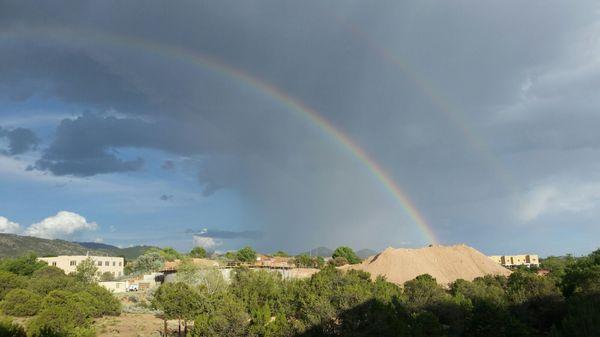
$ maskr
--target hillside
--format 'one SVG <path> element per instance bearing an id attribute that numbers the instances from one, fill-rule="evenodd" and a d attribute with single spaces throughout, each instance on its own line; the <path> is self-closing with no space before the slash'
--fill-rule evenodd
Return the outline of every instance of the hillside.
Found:
<path id="1" fill-rule="evenodd" d="M 493 261 L 485 255 L 474 249 L 463 244 L 452 246 L 444 246 L 438 245 L 417 249 L 400 249 L 388 248 L 382 252 L 364 261 L 360 264 L 342 267 L 345 269 L 357 269 L 369 272 L 373 278 L 379 275 L 386 276 L 387 280 L 399 284 L 403 283 L 423 274 L 428 274 L 434 277 L 439 283 L 444 285 L 459 279 L 472 280 L 477 277 L 489 274 L 496 275 L 508 275 L 512 272 Z"/>
<path id="2" fill-rule="evenodd" d="M 16 257 L 30 252 L 34 252 L 39 256 L 66 255 L 85 255 L 89 250 L 90 254 L 102 255 L 106 255 L 107 252 L 99 250 L 95 250 L 84 247 L 76 243 L 62 240 L 52 240 L 26 236 L 22 236 L 11 234 L 0 234 L 0 257 Z"/>
<path id="3" fill-rule="evenodd" d="M 371 249 L 361 249 L 356 252 L 356 255 L 362 259 L 366 259 L 377 254 L 377 251 L 375 251 Z"/>
<path id="4" fill-rule="evenodd" d="M 53 240 L 34 237 L 0 233 L 0 258 L 5 257 L 14 257 L 33 252 L 40 256 L 71 255 L 84 255 L 89 252 L 92 255 L 100 255 L 123 256 L 127 259 L 132 260 L 143 254 L 147 250 L 154 247 L 148 246 L 136 246 L 125 248 L 119 248 L 115 246 L 101 243 L 85 242 L 71 242 L 63 240 Z"/>
<path id="5" fill-rule="evenodd" d="M 325 247 L 316 247 L 318 248 L 314 248 L 302 254 L 312 255 L 311 256 L 331 257 L 332 253 L 333 255 L 333 250 L 329 248 Z"/>
<path id="6" fill-rule="evenodd" d="M 89 242 L 74 242 L 88 249 L 98 250 L 107 252 L 111 255 L 118 256 L 122 256 L 129 260 L 132 260 L 143 254 L 148 250 L 157 247 L 143 245 L 141 246 L 134 246 L 125 248 L 121 248 L 111 245 L 103 243 Z"/>

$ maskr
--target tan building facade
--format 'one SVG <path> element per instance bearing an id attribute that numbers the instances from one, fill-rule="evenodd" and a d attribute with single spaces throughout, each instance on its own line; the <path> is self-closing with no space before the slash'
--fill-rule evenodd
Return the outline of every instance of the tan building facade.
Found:
<path id="1" fill-rule="evenodd" d="M 120 257 L 94 256 L 79 255 L 77 256 L 65 256 L 49 257 L 37 258 L 41 261 L 47 262 L 49 266 L 54 266 L 60 268 L 67 274 L 75 272 L 78 265 L 85 260 L 89 258 L 92 260 L 97 267 L 99 275 L 100 275 L 106 272 L 112 273 L 114 277 L 119 277 L 123 276 L 124 264 L 124 258 Z"/>
<path id="2" fill-rule="evenodd" d="M 506 267 L 527 266 L 529 267 L 534 266 L 539 267 L 539 259 L 538 255 L 532 254 L 522 254 L 524 255 L 500 256 L 490 256 L 491 259 L 500 264 Z"/>

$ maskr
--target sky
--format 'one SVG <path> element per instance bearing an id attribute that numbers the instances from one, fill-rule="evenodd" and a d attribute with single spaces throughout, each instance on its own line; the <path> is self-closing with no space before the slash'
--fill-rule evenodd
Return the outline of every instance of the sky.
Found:
<path id="1" fill-rule="evenodd" d="M 282 250 L 296 253 L 318 246 L 377 249 L 465 243 L 487 254 L 584 254 L 600 247 L 600 94 L 600 9 L 597 1 L 489 1 L 245 1 L 241 2 L 75 1 L 32 2 L 0 0 L 0 232 L 79 241 L 97 241 L 124 247 L 141 244 L 171 246 L 184 252 L 197 245 L 221 252 L 250 245 L 263 252 Z"/>

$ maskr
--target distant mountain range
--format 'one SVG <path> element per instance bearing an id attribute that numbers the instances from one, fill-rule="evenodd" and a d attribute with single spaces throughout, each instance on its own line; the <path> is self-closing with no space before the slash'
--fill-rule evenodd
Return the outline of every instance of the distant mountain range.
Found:
<path id="1" fill-rule="evenodd" d="M 40 256 L 73 255 L 84 255 L 88 253 L 91 255 L 101 255 L 122 256 L 128 259 L 134 259 L 141 255 L 147 250 L 154 247 L 150 246 L 135 246 L 127 248 L 120 248 L 112 245 L 90 242 L 73 242 L 57 239 L 53 240 L 34 237 L 0 233 L 0 257 L 14 257 L 33 252 Z"/>
<path id="2" fill-rule="evenodd" d="M 331 257 L 334 251 L 334 250 L 331 249 L 326 247 L 317 247 L 306 252 L 303 254 L 313 255 L 311 256 Z M 369 249 L 361 249 L 363 250 L 356 251 L 356 253 L 361 259 L 365 259 L 369 257 L 377 254 L 379 252 Z"/>
<path id="3" fill-rule="evenodd" d="M 378 254 L 378 252 L 374 250 L 370 249 L 362 249 L 358 251 L 356 251 L 356 253 L 361 259 L 365 259 L 371 256 Z"/>
<path id="4" fill-rule="evenodd" d="M 332 249 L 325 247 L 318 247 L 316 248 L 310 249 L 309 251 L 302 253 L 307 255 L 316 256 L 327 257 L 331 257 L 334 251 Z"/>

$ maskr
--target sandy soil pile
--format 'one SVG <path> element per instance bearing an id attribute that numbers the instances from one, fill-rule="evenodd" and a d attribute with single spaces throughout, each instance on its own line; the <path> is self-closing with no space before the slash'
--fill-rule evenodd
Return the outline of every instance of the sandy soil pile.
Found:
<path id="1" fill-rule="evenodd" d="M 365 260 L 360 264 L 344 267 L 344 269 L 358 269 L 370 272 L 373 278 L 379 275 L 386 276 L 388 281 L 401 284 L 423 274 L 430 274 L 441 284 L 445 285 L 458 279 L 472 280 L 477 277 L 489 274 L 496 275 L 509 275 L 510 271 L 493 261 L 485 255 L 471 247 L 462 244 L 453 246 L 444 246 L 438 245 L 417 249 L 401 249 L 388 248 L 382 252 Z"/>

